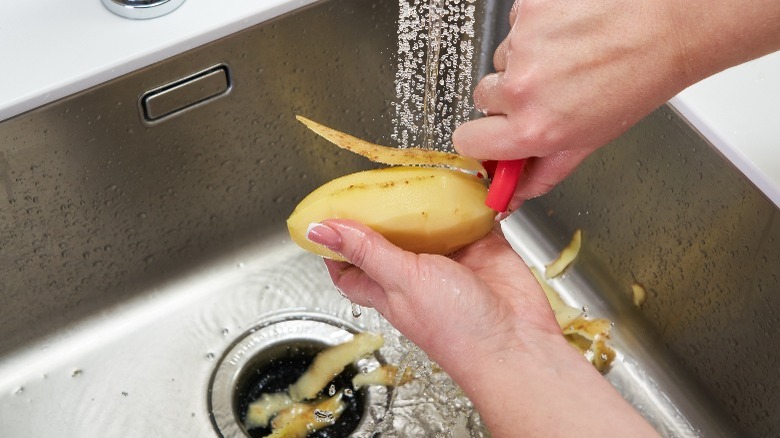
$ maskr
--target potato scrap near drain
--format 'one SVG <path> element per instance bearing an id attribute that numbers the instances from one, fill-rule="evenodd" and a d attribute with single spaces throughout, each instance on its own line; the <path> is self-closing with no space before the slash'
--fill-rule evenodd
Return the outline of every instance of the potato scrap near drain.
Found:
<path id="1" fill-rule="evenodd" d="M 414 380 L 414 374 L 411 368 L 405 368 L 401 376 L 398 375 L 400 369 L 393 365 L 386 364 L 366 373 L 360 373 L 353 377 L 352 384 L 355 389 L 373 385 L 388 386 L 404 385 Z"/>
<path id="2" fill-rule="evenodd" d="M 345 369 L 347 365 L 375 352 L 385 343 L 382 335 L 368 332 L 363 332 L 354 335 L 351 340 L 328 348 L 320 352 L 309 367 L 299 379 L 284 392 L 263 394 L 249 405 L 244 423 L 246 429 L 271 426 L 271 433 L 268 437 L 305 437 L 310 433 L 333 424 L 337 421 L 348 405 L 342 400 L 347 389 L 338 393 L 328 392 L 333 396 L 316 398 L 328 383 Z M 353 379 L 353 388 L 357 389 L 371 385 L 391 386 L 404 384 L 414 379 L 411 369 L 406 369 L 402 376 L 397 376 L 399 367 L 385 364 L 370 372 L 358 374 Z"/>
<path id="3" fill-rule="evenodd" d="M 320 125 L 299 116 L 301 120 L 318 133 L 335 143 L 380 162 L 404 165 L 358 172 L 337 178 L 317 188 L 300 202 L 286 221 L 291 239 L 303 249 L 331 259 L 344 260 L 342 256 L 320 245 L 311 242 L 306 238 L 310 225 L 328 219 L 348 219 L 357 221 L 380 233 L 397 247 L 417 253 L 449 254 L 487 235 L 494 226 L 496 213 L 484 204 L 488 192 L 484 180 L 472 174 L 449 168 L 454 167 L 484 172 L 480 164 L 459 155 L 427 150 L 398 149 L 375 145 Z M 433 165 L 445 167 L 421 167 Z"/>
<path id="4" fill-rule="evenodd" d="M 272 423 L 273 429 L 271 434 L 266 437 L 270 438 L 305 438 L 310 433 L 331 425 L 337 420 L 346 408 L 345 404 L 341 399 L 343 394 L 339 393 L 331 397 L 323 400 L 310 403 L 296 403 L 279 413 L 274 419 Z"/>
<path id="5" fill-rule="evenodd" d="M 244 423 L 245 427 L 248 429 L 259 427 L 267 427 L 271 419 L 280 412 L 293 405 L 293 401 L 286 392 L 281 392 L 277 393 L 268 393 L 262 394 L 260 398 L 254 401 L 249 405 Z"/>
<path id="6" fill-rule="evenodd" d="M 378 350 L 383 344 L 385 339 L 380 335 L 368 332 L 362 332 L 354 335 L 352 340 L 324 350 L 317 355 L 309 368 L 289 389 L 290 398 L 295 402 L 314 398 L 334 377 L 341 373 L 348 364 L 355 362 L 359 359 Z"/>

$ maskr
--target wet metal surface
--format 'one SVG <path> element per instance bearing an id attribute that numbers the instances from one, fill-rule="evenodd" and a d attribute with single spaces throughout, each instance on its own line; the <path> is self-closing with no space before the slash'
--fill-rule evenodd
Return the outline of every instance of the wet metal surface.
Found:
<path id="1" fill-rule="evenodd" d="M 208 383 L 221 356 L 239 337 L 270 312 L 296 310 L 331 315 L 368 328 L 379 324 L 371 311 L 354 320 L 349 303 L 333 288 L 320 260 L 290 244 L 283 222 L 298 201 L 325 180 L 368 167 L 366 160 L 335 150 L 293 119 L 296 113 L 378 143 L 390 144 L 397 1 L 324 1 L 0 124 L 0 415 L 0 436 L 214 436 L 207 403 Z M 579 227 L 584 233 L 583 252 L 567 275 L 553 283 L 574 305 L 587 305 L 591 314 L 614 319 L 618 359 L 607 377 L 665 435 L 768 436 L 780 434 L 780 352 L 776 336 L 780 311 L 780 222 L 777 209 L 669 108 L 662 108 L 594 156 L 551 194 L 529 202 L 505 223 L 506 234 L 531 265 L 548 263 Z M 151 126 L 139 116 L 139 98 L 146 92 L 216 65 L 230 66 L 230 92 Z M 485 71 L 509 2 L 488 2 L 480 26 L 483 56 L 475 62 Z M 649 295 L 639 309 L 631 302 L 630 289 L 635 282 L 643 285 Z"/>

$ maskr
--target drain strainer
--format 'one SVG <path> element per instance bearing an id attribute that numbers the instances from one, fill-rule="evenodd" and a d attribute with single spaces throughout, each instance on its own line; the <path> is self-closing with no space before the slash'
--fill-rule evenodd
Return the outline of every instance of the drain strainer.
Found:
<path id="1" fill-rule="evenodd" d="M 211 380 L 208 396 L 211 419 L 218 433 L 225 438 L 264 436 L 270 431 L 261 429 L 247 430 L 243 425 L 248 405 L 262 394 L 283 390 L 292 383 L 306 370 L 316 354 L 325 348 L 349 341 L 360 329 L 345 321 L 328 315 L 306 312 L 287 312 L 266 318 L 235 341 L 219 361 Z M 350 398 L 347 409 L 335 424 L 319 431 L 317 436 L 337 437 L 354 436 L 373 436 L 372 429 L 377 420 L 384 417 L 389 400 L 388 390 L 383 387 L 371 387 L 352 391 L 350 378 L 363 369 L 370 369 L 379 365 L 382 359 L 377 355 L 360 361 L 356 367 L 349 367 L 333 381 L 333 388 L 349 388 Z"/>

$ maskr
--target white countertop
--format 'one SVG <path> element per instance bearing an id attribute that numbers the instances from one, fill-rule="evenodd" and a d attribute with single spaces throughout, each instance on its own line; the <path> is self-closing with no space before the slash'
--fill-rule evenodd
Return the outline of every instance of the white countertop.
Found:
<path id="1" fill-rule="evenodd" d="M 0 104 L 0 121 L 140 68 L 305 5 L 317 0 L 186 0 L 182 6 L 168 15 L 150 20 L 130 20 L 116 16 L 103 7 L 100 0 L 35 0 L 8 2 L 0 16 Z M 679 111 L 776 204 L 780 207 L 780 52 L 723 72 L 689 88 L 670 101 Z"/>
<path id="2" fill-rule="evenodd" d="M 150 20 L 133 20 L 120 17 L 107 10 L 100 0 L 21 0 L 4 3 L 0 20 L 0 121 L 169 57 L 311 3 L 317 0 L 188 0 L 170 14 Z"/>
<path id="3" fill-rule="evenodd" d="M 672 105 L 761 190 L 780 208 L 780 51 L 769 55 L 727 70 L 690 87 L 671 100 Z"/>

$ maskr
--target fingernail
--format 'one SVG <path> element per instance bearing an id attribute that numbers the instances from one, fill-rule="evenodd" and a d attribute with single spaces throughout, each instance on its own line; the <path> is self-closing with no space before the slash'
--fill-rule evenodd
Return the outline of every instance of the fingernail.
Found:
<path id="1" fill-rule="evenodd" d="M 310 241 L 324 246 L 334 251 L 339 251 L 342 242 L 340 234 L 330 227 L 321 223 L 310 223 L 307 229 L 306 238 Z"/>
<path id="2" fill-rule="evenodd" d="M 495 223 L 496 222 L 500 222 L 510 216 L 511 212 L 512 211 L 507 211 L 505 212 L 498 212 L 494 218 Z"/>

